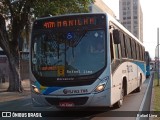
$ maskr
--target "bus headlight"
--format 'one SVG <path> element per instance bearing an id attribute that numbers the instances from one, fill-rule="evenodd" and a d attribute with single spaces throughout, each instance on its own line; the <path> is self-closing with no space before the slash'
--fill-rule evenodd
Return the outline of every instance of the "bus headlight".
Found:
<path id="1" fill-rule="evenodd" d="M 32 89 L 34 93 L 39 94 L 40 94 L 40 90 L 34 85 L 32 85 Z"/>
<path id="2" fill-rule="evenodd" d="M 95 92 L 99 92 L 103 91 L 106 85 L 106 83 L 102 83 L 98 85 L 94 91 Z"/>
<path id="3" fill-rule="evenodd" d="M 98 85 L 94 91 L 95 92 L 99 92 L 103 91 L 106 85 L 105 84 L 102 84 Z"/>
<path id="4" fill-rule="evenodd" d="M 96 88 L 93 90 L 93 94 L 94 93 L 102 92 L 104 90 L 108 83 L 109 77 L 104 77 L 106 78 L 103 78 Z"/>

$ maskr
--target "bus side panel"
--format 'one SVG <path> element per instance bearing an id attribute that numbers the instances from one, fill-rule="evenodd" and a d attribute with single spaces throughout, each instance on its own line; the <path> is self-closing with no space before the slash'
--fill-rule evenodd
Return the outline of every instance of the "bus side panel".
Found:
<path id="1" fill-rule="evenodd" d="M 139 81 L 138 76 L 138 66 L 133 62 L 135 61 L 131 61 L 129 62 L 128 63 L 128 67 L 127 65 L 128 73 L 128 78 L 129 88 L 131 88 L 127 91 L 128 93 L 126 94 L 128 94 L 134 90 L 139 86 L 139 82 L 137 81 Z"/>
<path id="2" fill-rule="evenodd" d="M 142 80 L 142 84 L 146 79 L 146 69 L 145 69 L 146 67 L 145 63 L 142 61 L 136 61 L 135 63 L 138 67 L 138 85 L 139 87 L 139 82 L 140 78 Z"/>
<path id="3" fill-rule="evenodd" d="M 111 103 L 112 105 L 118 101 L 119 99 L 120 101 L 120 97 L 122 88 L 122 81 L 124 77 L 128 78 L 127 67 L 128 63 L 127 62 L 123 62 L 122 64 L 117 65 L 117 66 L 114 71 L 113 74 L 112 79 L 111 94 Z M 113 65 L 114 67 L 116 63 L 112 63 L 112 72 L 113 70 Z"/>
<path id="4" fill-rule="evenodd" d="M 117 66 L 114 71 L 113 74 L 112 79 L 111 96 L 111 103 L 112 105 L 117 102 L 117 101 L 121 99 L 120 98 L 122 87 L 123 81 L 124 79 L 124 77 L 127 83 L 126 91 L 128 95 L 130 93 L 138 87 L 140 83 L 140 79 L 142 80 L 142 84 L 144 82 L 145 78 L 145 67 L 144 62 L 122 62 L 122 64 L 117 65 Z M 113 65 L 112 63 L 112 69 L 114 65 L 115 66 L 116 63 L 114 63 Z"/>
<path id="5" fill-rule="evenodd" d="M 150 65 L 146 65 L 146 77 L 149 77 L 150 75 Z"/>

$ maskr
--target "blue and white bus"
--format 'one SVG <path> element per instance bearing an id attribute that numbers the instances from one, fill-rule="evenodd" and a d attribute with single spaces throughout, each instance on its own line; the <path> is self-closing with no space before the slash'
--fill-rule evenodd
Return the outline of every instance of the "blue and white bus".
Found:
<path id="1" fill-rule="evenodd" d="M 145 55 L 146 67 L 146 78 L 148 78 L 150 76 L 151 72 L 150 65 L 151 59 L 148 51 L 145 51 Z"/>
<path id="2" fill-rule="evenodd" d="M 140 91 L 145 78 L 145 61 L 144 57 L 145 51 L 143 44 L 126 29 L 116 20 L 107 14 L 103 13 L 87 13 L 85 14 L 73 14 L 42 18 L 38 19 L 33 23 L 30 48 L 30 73 L 32 101 L 34 106 L 51 106 L 51 105 L 62 108 L 67 107 L 87 107 L 92 106 L 96 107 L 100 106 L 102 107 L 111 106 L 122 107 L 124 96 L 125 96 L 135 90 Z"/>

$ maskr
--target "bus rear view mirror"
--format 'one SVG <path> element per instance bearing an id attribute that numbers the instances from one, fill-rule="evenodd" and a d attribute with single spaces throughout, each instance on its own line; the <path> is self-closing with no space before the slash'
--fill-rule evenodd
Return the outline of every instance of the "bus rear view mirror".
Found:
<path id="1" fill-rule="evenodd" d="M 114 45 L 115 44 L 120 44 L 120 34 L 118 29 L 114 29 L 113 32 Z"/>

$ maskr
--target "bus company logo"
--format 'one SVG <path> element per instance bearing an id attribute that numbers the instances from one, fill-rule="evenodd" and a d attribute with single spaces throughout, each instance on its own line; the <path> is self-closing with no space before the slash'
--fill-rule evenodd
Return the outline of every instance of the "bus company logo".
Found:
<path id="1" fill-rule="evenodd" d="M 88 90 L 86 89 L 74 90 L 70 90 L 64 89 L 63 92 L 65 94 L 75 94 L 84 93 L 88 93 Z"/>
<path id="2" fill-rule="evenodd" d="M 0 116 L 0 117 L 7 118 L 5 117 L 9 118 L 13 117 L 11 118 L 18 118 L 31 117 L 42 117 L 41 113 L 31 113 L 29 112 L 25 113 L 21 112 L 23 113 L 15 112 L 2 112 L 2 116 Z"/>
<path id="3" fill-rule="evenodd" d="M 11 112 L 2 112 L 2 117 L 11 117 Z"/>
<path id="4" fill-rule="evenodd" d="M 67 94 L 67 91 L 69 90 L 65 89 L 63 91 L 64 94 Z"/>

